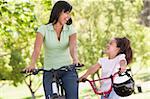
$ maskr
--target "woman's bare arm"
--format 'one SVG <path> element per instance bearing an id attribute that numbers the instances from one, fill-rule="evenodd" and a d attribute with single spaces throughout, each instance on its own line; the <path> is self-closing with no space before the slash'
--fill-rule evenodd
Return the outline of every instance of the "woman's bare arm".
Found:
<path id="1" fill-rule="evenodd" d="M 34 50 L 32 54 L 31 61 L 30 65 L 26 68 L 26 72 L 30 72 L 31 70 L 35 68 L 36 61 L 40 53 L 41 48 L 43 41 L 43 37 L 41 33 L 37 33 L 36 35 L 36 39 L 34 45 Z"/>
<path id="2" fill-rule="evenodd" d="M 77 53 L 78 55 L 77 50 L 77 39 L 76 41 L 77 37 L 76 39 L 76 33 L 72 34 L 69 38 L 69 47 L 71 56 L 73 60 L 73 63 L 77 64 L 78 62 L 78 58 Z"/>

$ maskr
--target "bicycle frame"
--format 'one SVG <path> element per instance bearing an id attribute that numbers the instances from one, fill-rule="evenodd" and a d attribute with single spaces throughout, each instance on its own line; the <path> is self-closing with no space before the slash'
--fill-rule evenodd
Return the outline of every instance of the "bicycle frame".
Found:
<path id="1" fill-rule="evenodd" d="M 119 71 L 117 72 L 113 75 L 112 75 L 109 77 L 101 78 L 94 80 L 90 80 L 85 78 L 81 80 L 83 81 L 80 82 L 83 82 L 88 81 L 91 86 L 93 91 L 94 91 L 94 93 L 98 95 L 103 95 L 106 99 L 105 95 L 106 97 L 106 94 L 108 94 L 112 91 L 113 83 L 114 79 L 116 75 L 120 75 L 121 76 Z M 103 92 L 97 89 L 94 85 L 96 81 L 107 80 L 107 79 L 111 79 L 111 83 L 112 81 L 110 88 L 108 90 Z M 131 71 L 131 69 L 127 69 L 126 71 Z"/>
<path id="2" fill-rule="evenodd" d="M 118 72 L 116 73 L 112 76 L 104 78 L 97 79 L 95 80 L 83 79 L 83 82 L 88 81 L 90 84 L 95 94 L 102 95 L 104 95 L 109 94 L 112 90 L 112 84 L 109 89 L 110 90 L 104 91 L 106 92 L 99 91 L 94 85 L 95 82 L 98 81 L 109 79 L 112 79 L 113 81 L 114 77 L 118 74 Z"/>

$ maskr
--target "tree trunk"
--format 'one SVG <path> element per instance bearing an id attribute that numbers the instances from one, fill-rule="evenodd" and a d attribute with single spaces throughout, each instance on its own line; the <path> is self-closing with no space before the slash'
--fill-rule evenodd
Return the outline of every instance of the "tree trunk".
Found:
<path id="1" fill-rule="evenodd" d="M 34 92 L 31 92 L 32 96 L 32 99 L 36 99 L 35 94 Z"/>
<path id="2" fill-rule="evenodd" d="M 140 16 L 140 24 L 144 25 L 148 27 L 150 27 L 150 0 L 143 0 L 144 6 Z"/>

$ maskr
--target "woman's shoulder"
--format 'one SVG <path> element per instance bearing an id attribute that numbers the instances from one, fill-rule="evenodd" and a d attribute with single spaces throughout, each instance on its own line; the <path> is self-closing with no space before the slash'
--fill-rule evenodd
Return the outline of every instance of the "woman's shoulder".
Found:
<path id="1" fill-rule="evenodd" d="M 73 28 L 73 26 L 71 25 L 66 25 L 65 23 L 64 28 L 65 30 L 69 30 Z"/>

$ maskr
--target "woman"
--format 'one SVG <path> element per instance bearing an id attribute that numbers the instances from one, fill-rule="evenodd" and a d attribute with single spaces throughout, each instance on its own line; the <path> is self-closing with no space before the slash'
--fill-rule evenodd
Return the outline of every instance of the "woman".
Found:
<path id="1" fill-rule="evenodd" d="M 54 5 L 51 12 L 50 17 L 48 24 L 44 25 L 41 25 L 41 26 L 37 31 L 33 54 L 32 53 L 32 58 L 30 66 L 26 68 L 27 73 L 28 72 L 31 72 L 34 68 L 35 70 L 35 64 L 40 52 L 42 44 L 44 45 L 44 69 L 49 70 L 53 69 L 57 69 L 63 66 L 66 66 L 72 64 L 78 64 L 77 50 L 76 33 L 71 24 L 72 24 L 72 20 L 70 16 L 70 13 L 72 9 L 72 7 L 68 2 L 64 1 L 59 1 L 54 4 Z M 71 70 L 66 71 L 61 78 L 63 83 L 63 86 L 65 90 L 66 99 L 78 99 L 78 90 L 77 77 L 78 79 L 75 69 L 71 69 Z M 51 96 L 52 96 L 52 90 L 51 86 L 52 80 L 52 73 L 50 72 L 44 72 L 43 77 L 43 83 L 46 99 Z"/>

